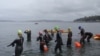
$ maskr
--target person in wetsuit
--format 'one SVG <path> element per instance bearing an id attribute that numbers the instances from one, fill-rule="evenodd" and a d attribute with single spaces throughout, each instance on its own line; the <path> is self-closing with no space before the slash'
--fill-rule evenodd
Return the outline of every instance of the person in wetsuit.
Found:
<path id="1" fill-rule="evenodd" d="M 44 52 L 44 45 L 45 43 L 43 38 L 43 34 L 40 32 L 39 31 L 39 36 L 37 37 L 37 41 L 40 41 L 40 51 L 43 52 Z"/>
<path id="2" fill-rule="evenodd" d="M 30 42 L 31 40 L 31 30 L 29 29 L 24 32 L 25 33 L 27 34 L 27 41 Z"/>
<path id="3" fill-rule="evenodd" d="M 81 36 L 80 42 L 81 44 L 85 44 L 85 31 L 80 25 L 79 27 L 80 33 L 79 33 Z"/>
<path id="4" fill-rule="evenodd" d="M 72 43 L 72 32 L 70 28 L 68 28 L 68 34 L 67 43 L 67 47 L 70 47 Z"/>
<path id="5" fill-rule="evenodd" d="M 85 32 L 85 38 L 87 38 L 87 42 L 90 42 L 91 37 L 92 39 L 93 33 L 89 32 Z"/>
<path id="6" fill-rule="evenodd" d="M 52 39 L 50 35 L 47 30 L 46 28 L 44 31 L 45 35 L 43 37 L 47 46 L 48 46 L 49 43 Z"/>
<path id="7" fill-rule="evenodd" d="M 52 39 L 54 37 L 54 33 L 52 29 L 51 31 L 51 33 Z"/>
<path id="8" fill-rule="evenodd" d="M 56 41 L 55 39 L 56 44 L 55 49 L 55 53 L 56 53 L 58 49 L 59 49 L 59 50 L 62 54 L 62 48 L 63 42 L 62 41 L 61 32 L 57 29 L 56 28 L 57 33 L 56 34 Z"/>
<path id="9" fill-rule="evenodd" d="M 22 54 L 23 50 L 23 46 L 24 38 L 23 38 L 21 30 L 19 30 L 18 33 L 19 39 L 16 39 L 9 45 L 6 47 L 12 46 L 13 48 L 16 44 L 15 51 L 15 56 L 20 56 Z"/>

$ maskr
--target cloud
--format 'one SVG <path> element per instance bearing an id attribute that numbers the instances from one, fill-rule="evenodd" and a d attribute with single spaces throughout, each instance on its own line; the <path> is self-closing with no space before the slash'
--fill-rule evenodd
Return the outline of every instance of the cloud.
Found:
<path id="1" fill-rule="evenodd" d="M 20 20 L 33 20 L 50 19 L 54 20 L 52 19 L 56 20 L 55 19 L 61 20 L 72 21 L 72 20 L 86 16 L 100 15 L 100 3 L 99 5 L 100 1 L 100 0 L 0 0 L 0 19 L 5 19 L 9 20 L 7 19 Z"/>

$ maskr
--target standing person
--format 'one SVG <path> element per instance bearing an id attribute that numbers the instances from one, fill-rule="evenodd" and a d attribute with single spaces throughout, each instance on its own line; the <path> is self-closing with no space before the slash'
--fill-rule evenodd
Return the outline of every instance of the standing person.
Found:
<path id="1" fill-rule="evenodd" d="M 55 54 L 59 48 L 60 53 L 62 53 L 62 42 L 61 38 L 58 38 L 54 41 L 57 42 L 55 48 Z"/>
<path id="2" fill-rule="evenodd" d="M 70 28 L 68 28 L 68 34 L 67 43 L 67 47 L 70 47 L 72 43 L 72 32 Z"/>
<path id="3" fill-rule="evenodd" d="M 53 39 L 54 36 L 54 32 L 55 31 L 51 30 L 51 35 Z"/>
<path id="4" fill-rule="evenodd" d="M 27 41 L 30 42 L 31 40 L 31 30 L 29 29 L 24 32 L 25 33 L 27 34 Z"/>
<path id="5" fill-rule="evenodd" d="M 92 39 L 93 33 L 89 32 L 85 32 L 85 38 L 87 38 L 87 42 L 90 42 L 91 37 Z"/>
<path id="6" fill-rule="evenodd" d="M 16 39 L 9 45 L 7 47 L 11 46 L 14 47 L 16 43 L 15 52 L 15 56 L 20 56 L 22 54 L 23 50 L 23 45 L 24 39 L 22 35 L 22 31 L 20 30 L 18 30 L 18 33 L 19 39 Z"/>
<path id="7" fill-rule="evenodd" d="M 43 36 L 46 44 L 48 46 L 49 43 L 52 39 L 50 35 L 47 30 L 46 28 L 44 31 L 45 35 Z"/>
<path id="8" fill-rule="evenodd" d="M 37 37 L 37 41 L 40 41 L 40 51 L 43 52 L 44 52 L 44 46 L 45 42 L 44 41 L 42 32 L 39 32 L 39 36 Z"/>
<path id="9" fill-rule="evenodd" d="M 80 42 L 81 44 L 85 44 L 85 31 L 80 25 L 79 27 L 80 33 L 79 33 L 81 36 Z"/>
<path id="10" fill-rule="evenodd" d="M 56 38 L 55 42 L 57 42 L 55 48 L 55 54 L 57 51 L 58 48 L 59 50 L 62 54 L 62 46 L 63 44 L 61 36 L 61 31 L 60 33 L 59 29 L 54 29 L 58 32 L 56 34 Z"/>

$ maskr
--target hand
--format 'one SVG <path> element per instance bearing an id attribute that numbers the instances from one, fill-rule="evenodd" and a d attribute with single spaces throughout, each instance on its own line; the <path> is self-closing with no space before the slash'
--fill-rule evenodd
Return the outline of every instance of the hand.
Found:
<path id="1" fill-rule="evenodd" d="M 6 46 L 9 47 L 11 45 Z"/>

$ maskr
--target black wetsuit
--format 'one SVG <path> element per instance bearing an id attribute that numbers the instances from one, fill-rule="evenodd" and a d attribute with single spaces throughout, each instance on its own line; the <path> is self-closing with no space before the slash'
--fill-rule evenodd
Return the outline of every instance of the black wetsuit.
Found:
<path id="1" fill-rule="evenodd" d="M 40 41 L 40 51 L 43 52 L 44 50 L 44 43 L 43 36 L 39 36 L 37 39 L 37 41 Z"/>
<path id="2" fill-rule="evenodd" d="M 85 38 L 87 38 L 87 42 L 90 42 L 91 37 L 92 39 L 93 33 L 89 32 L 85 32 Z"/>
<path id="3" fill-rule="evenodd" d="M 67 46 L 71 46 L 72 42 L 72 32 L 69 32 L 68 34 L 67 45 Z"/>
<path id="4" fill-rule="evenodd" d="M 81 44 L 85 44 L 85 30 L 82 28 L 80 32 L 81 36 L 80 42 Z"/>
<path id="5" fill-rule="evenodd" d="M 16 43 L 15 52 L 15 56 L 20 56 L 22 54 L 23 50 L 23 46 L 24 38 L 22 37 L 19 39 L 14 40 L 10 45 L 7 46 L 11 46 L 14 47 Z"/>
<path id="6" fill-rule="evenodd" d="M 57 31 L 56 38 L 55 42 L 57 42 L 55 47 L 55 51 L 56 53 L 58 48 L 60 52 L 62 52 L 62 48 L 63 42 L 62 41 L 61 34 L 62 33 L 58 32 Z"/>
<path id="7" fill-rule="evenodd" d="M 47 33 L 46 33 L 43 38 L 44 38 L 46 44 L 48 47 L 48 43 L 52 40 L 51 36 Z"/>
<path id="8" fill-rule="evenodd" d="M 25 32 L 27 31 L 23 32 L 27 34 L 27 41 L 31 41 L 31 31 Z"/>
<path id="9" fill-rule="evenodd" d="M 51 36 L 54 37 L 54 33 L 55 32 L 51 31 Z"/>

